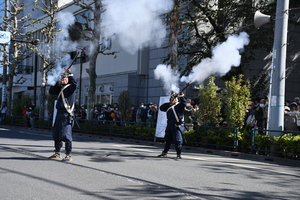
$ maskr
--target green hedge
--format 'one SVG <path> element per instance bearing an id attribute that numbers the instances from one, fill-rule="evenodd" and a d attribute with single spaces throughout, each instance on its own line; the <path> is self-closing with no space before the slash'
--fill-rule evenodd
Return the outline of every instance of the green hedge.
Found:
<path id="1" fill-rule="evenodd" d="M 210 148 L 225 150 L 233 150 L 234 148 L 234 129 L 230 128 L 212 127 L 199 127 L 195 130 L 187 131 L 185 131 L 184 137 L 185 135 L 185 140 L 189 146 L 196 146 Z"/>

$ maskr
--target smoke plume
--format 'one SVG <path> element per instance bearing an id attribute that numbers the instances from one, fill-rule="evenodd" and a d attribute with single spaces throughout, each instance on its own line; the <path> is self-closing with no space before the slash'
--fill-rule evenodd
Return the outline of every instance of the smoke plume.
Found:
<path id="1" fill-rule="evenodd" d="M 77 43 L 71 41 L 71 40 L 65 38 L 69 38 L 69 34 L 68 30 L 70 25 L 75 23 L 75 18 L 73 14 L 69 12 L 59 12 L 56 17 L 58 23 L 57 27 L 60 29 L 60 33 L 57 35 L 56 39 L 57 39 L 50 47 L 52 55 L 55 59 L 59 58 L 55 65 L 55 67 L 48 72 L 47 80 L 47 84 L 52 85 L 53 85 L 59 80 L 60 76 L 64 71 L 64 66 L 69 65 L 72 61 L 69 54 L 66 52 L 69 52 L 76 51 Z"/>
<path id="2" fill-rule="evenodd" d="M 160 79 L 163 81 L 165 90 L 167 95 L 168 95 L 172 92 L 171 91 L 178 93 L 179 91 L 178 83 L 179 79 L 179 75 L 177 74 L 175 74 L 174 70 L 171 69 L 171 67 L 166 65 L 161 64 L 159 65 L 158 65 L 154 71 L 154 75 L 155 79 Z"/>
<path id="3" fill-rule="evenodd" d="M 103 4 L 105 8 L 105 11 L 102 15 L 102 31 L 105 37 L 109 38 L 115 35 L 122 48 L 126 51 L 133 54 L 138 50 L 142 48 L 147 46 L 154 47 L 160 47 L 165 39 L 166 37 L 166 27 L 161 19 L 161 15 L 166 13 L 173 9 L 173 0 L 113 0 L 103 0 Z"/>
<path id="4" fill-rule="evenodd" d="M 187 76 L 182 77 L 181 80 L 182 82 L 191 83 L 196 82 L 200 84 L 208 77 L 212 75 L 222 76 L 229 72 L 232 66 L 237 67 L 240 65 L 241 58 L 240 51 L 242 51 L 245 45 L 249 45 L 249 37 L 247 33 L 243 32 L 238 35 L 229 36 L 225 42 L 219 44 L 212 49 L 212 58 L 207 58 L 203 59 L 200 63 L 193 68 L 191 73 Z"/>
<path id="5" fill-rule="evenodd" d="M 198 65 L 194 66 L 191 72 L 188 76 L 183 76 L 180 80 L 182 82 L 191 83 L 196 82 L 199 84 L 203 83 L 203 81 L 211 75 L 222 76 L 229 72 L 232 66 L 236 67 L 240 65 L 241 57 L 240 52 L 243 50 L 244 46 L 249 44 L 249 37 L 247 33 L 243 32 L 238 35 L 229 36 L 225 42 L 219 44 L 212 49 L 212 58 L 206 58 L 202 60 Z M 167 94 L 173 91 L 179 91 L 179 89 L 174 90 L 177 86 L 179 81 L 179 75 L 174 74 L 174 72 L 168 66 L 160 64 L 154 71 L 154 75 L 156 79 L 162 79 L 164 83 L 164 88 Z"/>

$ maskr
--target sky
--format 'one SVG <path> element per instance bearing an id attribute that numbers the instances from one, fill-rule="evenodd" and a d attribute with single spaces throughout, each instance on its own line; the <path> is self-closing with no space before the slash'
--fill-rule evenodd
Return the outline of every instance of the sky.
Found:
<path id="1" fill-rule="evenodd" d="M 4 16 L 4 10 L 3 12 L 2 8 L 3 10 L 5 5 L 4 0 L 0 0 L 0 16 Z M 0 23 L 2 21 L 0 18 Z"/>
<path id="2" fill-rule="evenodd" d="M 4 9 L 5 4 L 4 0 L 0 0 L 0 16 L 4 16 L 4 11 L 1 9 Z M 1 61 L 0 64 L 0 74 L 2 74 L 3 68 Z M 0 19 L 0 23 L 2 23 L 2 19 Z"/>

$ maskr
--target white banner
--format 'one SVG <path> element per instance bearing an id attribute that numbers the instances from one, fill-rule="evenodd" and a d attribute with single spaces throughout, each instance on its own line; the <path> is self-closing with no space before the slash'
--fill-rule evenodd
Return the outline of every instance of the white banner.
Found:
<path id="1" fill-rule="evenodd" d="M 10 42 L 11 38 L 11 33 L 9 32 L 4 31 L 0 31 L 0 44 L 8 44 Z"/>
<path id="2" fill-rule="evenodd" d="M 156 127 L 156 131 L 155 136 L 160 138 L 164 138 L 165 134 L 165 129 L 167 125 L 167 121 L 166 112 L 164 112 L 160 111 L 159 107 L 163 104 L 169 102 L 170 97 L 168 96 L 162 96 L 164 97 L 160 97 L 160 99 L 158 109 L 158 114 Z"/>

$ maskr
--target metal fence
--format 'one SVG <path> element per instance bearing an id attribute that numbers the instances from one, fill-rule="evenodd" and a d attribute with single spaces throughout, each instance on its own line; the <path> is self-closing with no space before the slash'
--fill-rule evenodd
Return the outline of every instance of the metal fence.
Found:
<path id="1" fill-rule="evenodd" d="M 280 157 L 296 159 L 300 159 L 300 132 L 298 131 L 286 131 L 288 130 L 281 131 L 275 130 L 261 129 L 253 128 L 251 131 L 251 153 L 263 155 Z M 272 133 L 276 133 L 276 135 L 280 135 L 281 136 L 276 136 L 274 137 Z"/>
<path id="2" fill-rule="evenodd" d="M 202 126 L 197 126 L 199 127 L 193 127 L 194 131 L 195 129 L 195 134 L 192 138 L 194 141 L 187 142 L 194 146 L 198 146 L 203 147 L 220 149 L 238 151 L 239 140 L 238 137 L 238 130 L 237 128 L 229 127 L 222 127 Z"/>

